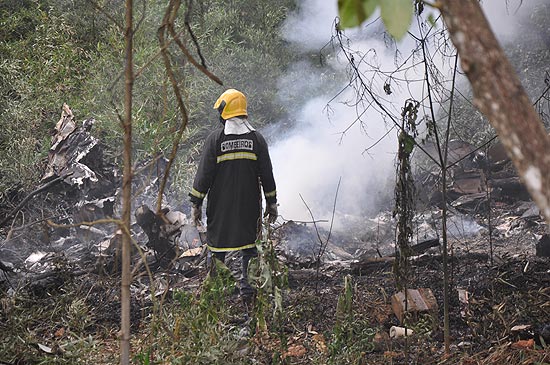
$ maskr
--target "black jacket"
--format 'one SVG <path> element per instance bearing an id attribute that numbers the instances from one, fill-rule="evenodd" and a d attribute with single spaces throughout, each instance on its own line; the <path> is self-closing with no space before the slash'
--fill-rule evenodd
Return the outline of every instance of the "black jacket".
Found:
<path id="1" fill-rule="evenodd" d="M 271 162 L 266 141 L 260 133 L 256 131 L 239 135 L 224 135 L 224 129 L 220 128 L 209 135 L 205 143 L 197 173 L 194 180 L 193 188 L 190 194 L 191 202 L 198 205 L 202 204 L 203 199 L 208 195 L 207 204 L 207 228 L 208 246 L 213 251 L 224 251 L 239 250 L 254 247 L 260 226 L 261 204 L 260 183 L 263 189 L 265 198 L 268 204 L 276 203 L 276 187 L 273 175 Z"/>

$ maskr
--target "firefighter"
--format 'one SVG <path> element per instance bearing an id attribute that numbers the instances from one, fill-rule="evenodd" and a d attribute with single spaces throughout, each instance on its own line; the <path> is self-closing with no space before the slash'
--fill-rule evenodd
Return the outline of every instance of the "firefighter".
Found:
<path id="1" fill-rule="evenodd" d="M 261 213 L 262 207 L 261 190 L 263 189 L 266 205 L 265 215 L 269 223 L 273 223 L 277 217 L 277 205 L 276 186 L 267 144 L 263 136 L 251 126 L 248 120 L 246 96 L 236 89 L 228 89 L 215 101 L 214 108 L 219 112 L 221 127 L 210 134 L 206 139 L 192 189 L 189 195 L 192 205 L 192 218 L 196 226 L 202 225 L 202 200 L 208 195 L 206 211 L 207 221 L 207 246 L 209 250 L 210 265 L 212 265 L 212 256 L 224 262 L 226 253 L 233 251 L 240 251 L 242 258 L 239 292 L 244 302 L 249 305 L 253 299 L 255 291 L 248 282 L 247 277 L 248 264 L 251 258 L 257 255 L 256 243 L 261 226 Z"/>

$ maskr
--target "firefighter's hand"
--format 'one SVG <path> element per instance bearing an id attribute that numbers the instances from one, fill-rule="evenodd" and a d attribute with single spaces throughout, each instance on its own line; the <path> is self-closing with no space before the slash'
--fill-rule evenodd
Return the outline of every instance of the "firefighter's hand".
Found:
<path id="1" fill-rule="evenodd" d="M 202 206 L 193 204 L 191 212 L 193 223 L 196 227 L 202 226 Z"/>
<path id="2" fill-rule="evenodd" d="M 278 211 L 277 204 L 275 203 L 271 204 L 268 204 L 266 208 L 266 210 L 264 214 L 264 217 L 268 217 L 268 222 L 270 223 L 274 223 L 276 220 L 278 215 Z"/>

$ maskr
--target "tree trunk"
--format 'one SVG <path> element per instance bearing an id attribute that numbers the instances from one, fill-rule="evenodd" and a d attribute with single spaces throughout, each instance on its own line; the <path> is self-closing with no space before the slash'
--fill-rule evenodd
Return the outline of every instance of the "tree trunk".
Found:
<path id="1" fill-rule="evenodd" d="M 474 94 L 474 104 L 488 119 L 496 131 L 527 189 L 550 226 L 550 139 L 540 119 L 532 105 L 515 72 L 495 37 L 487 21 L 477 0 L 439 0 L 437 3 L 450 34 L 453 43 L 457 49 L 461 59 L 461 65 L 471 84 Z"/>
<path id="2" fill-rule="evenodd" d="M 134 78 L 133 71 L 133 0 L 126 0 L 125 52 L 125 85 L 124 108 L 124 118 L 123 122 L 124 138 L 122 196 L 122 251 L 121 304 L 121 321 L 120 364 L 125 365 L 129 365 L 130 347 L 130 286 L 131 280 L 130 262 L 131 244 L 130 229 L 131 207 L 132 157 L 131 159 L 132 145 L 132 102 L 133 82 Z"/>

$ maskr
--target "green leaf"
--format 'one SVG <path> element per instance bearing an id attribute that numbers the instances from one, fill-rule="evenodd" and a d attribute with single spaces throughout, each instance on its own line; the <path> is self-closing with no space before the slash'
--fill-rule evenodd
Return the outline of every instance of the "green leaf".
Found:
<path id="1" fill-rule="evenodd" d="M 362 10 L 358 12 L 358 6 L 357 6 L 360 2 L 360 0 L 338 0 L 338 4 L 340 23 L 340 27 L 344 28 L 355 27 L 361 23 Z"/>
<path id="2" fill-rule="evenodd" d="M 372 15 L 379 3 L 379 0 L 338 0 L 338 4 L 340 23 L 340 28 L 349 28 L 358 26 Z"/>
<path id="3" fill-rule="evenodd" d="M 436 26 L 435 17 L 434 19 L 433 13 L 431 13 L 429 14 L 427 19 L 430 25 L 432 26 Z"/>
<path id="4" fill-rule="evenodd" d="M 256 258 L 252 258 L 249 263 L 248 270 L 248 278 L 251 284 L 255 286 L 258 290 L 259 289 L 267 288 L 267 290 L 271 290 L 272 282 L 272 277 L 271 272 L 269 267 L 266 263 L 261 260 Z"/>
<path id="5" fill-rule="evenodd" d="M 408 154 L 412 153 L 413 150 L 415 145 L 415 141 L 414 138 L 407 134 L 404 139 L 404 152 Z"/>
<path id="6" fill-rule="evenodd" d="M 402 38 L 407 32 L 410 26 L 414 9 L 413 4 L 411 0 L 385 0 L 380 3 L 381 9 L 381 16 L 386 28 L 391 35 L 398 40 Z"/>

